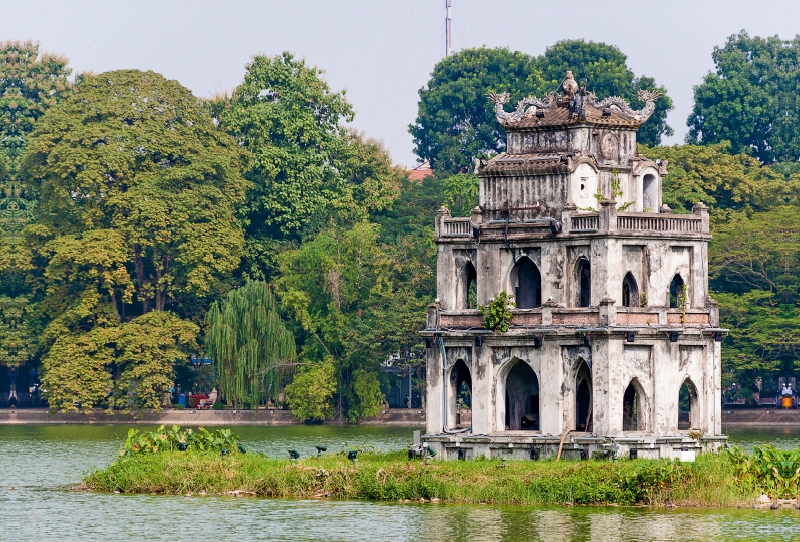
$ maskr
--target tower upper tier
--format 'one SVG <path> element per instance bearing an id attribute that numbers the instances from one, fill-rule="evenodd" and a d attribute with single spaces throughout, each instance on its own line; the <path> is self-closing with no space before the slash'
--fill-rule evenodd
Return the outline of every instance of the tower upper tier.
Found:
<path id="1" fill-rule="evenodd" d="M 666 174 L 666 164 L 657 163 L 636 153 L 636 131 L 654 112 L 659 91 L 639 91 L 639 98 L 645 102 L 645 107 L 634 111 L 624 99 L 616 96 L 598 100 L 594 94 L 578 88 L 571 72 L 567 72 L 562 88 L 563 96 L 549 95 L 542 100 L 530 96 L 520 101 L 513 112 L 506 111 L 503 106 L 510 100 L 507 93 L 488 93 L 489 99 L 494 102 L 496 117 L 507 133 L 507 150 L 491 159 L 477 162 L 476 172 L 481 179 L 480 206 L 495 218 L 525 219 L 559 215 L 566 204 L 573 204 L 582 209 L 595 210 L 601 199 L 615 200 L 631 211 L 658 212 L 661 202 L 661 177 Z"/>

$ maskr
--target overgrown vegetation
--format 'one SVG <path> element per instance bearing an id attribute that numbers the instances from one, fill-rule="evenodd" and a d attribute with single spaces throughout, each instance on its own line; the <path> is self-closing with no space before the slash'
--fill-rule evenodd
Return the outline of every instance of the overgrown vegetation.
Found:
<path id="1" fill-rule="evenodd" d="M 108 492 L 184 494 L 241 492 L 270 497 L 365 499 L 386 501 L 432 499 L 453 503 L 536 504 L 632 504 L 704 506 L 751 506 L 758 494 L 754 488 L 740 484 L 734 474 L 734 465 L 723 456 L 702 455 L 693 463 L 652 460 L 586 461 L 580 462 L 475 460 L 471 461 L 409 461 L 404 451 L 385 454 L 359 453 L 357 466 L 338 453 L 293 462 L 251 454 L 220 457 L 220 453 L 186 453 L 167 451 L 159 454 L 121 458 L 105 469 L 93 472 L 83 481 L 86 488 Z"/>
<path id="2" fill-rule="evenodd" d="M 135 456 L 164 453 L 172 451 L 189 452 L 205 452 L 226 455 L 246 452 L 238 437 L 229 429 L 218 429 L 211 432 L 200 426 L 196 431 L 192 428 L 182 429 L 179 425 L 174 425 L 168 430 L 162 425 L 154 431 L 141 431 L 133 428 L 129 430 L 125 441 L 118 453 L 121 458 Z"/>
<path id="3" fill-rule="evenodd" d="M 800 491 L 800 449 L 790 450 L 781 450 L 771 445 L 755 446 L 752 454 L 747 454 L 737 446 L 724 451 L 725 460 L 732 465 L 737 479 L 749 490 L 766 494 L 773 498 L 781 498 L 786 499 L 797 498 Z"/>
<path id="4" fill-rule="evenodd" d="M 514 296 L 509 295 L 506 291 L 502 291 L 491 299 L 490 303 L 485 306 L 480 306 L 479 311 L 484 320 L 484 328 L 501 333 L 508 331 L 513 315 L 509 310 L 516 306 L 513 300 Z"/>

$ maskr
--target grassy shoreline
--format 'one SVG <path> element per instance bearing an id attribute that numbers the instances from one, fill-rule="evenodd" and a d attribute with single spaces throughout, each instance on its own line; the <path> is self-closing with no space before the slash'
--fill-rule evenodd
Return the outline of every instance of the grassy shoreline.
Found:
<path id="1" fill-rule="evenodd" d="M 360 455 L 356 466 L 339 454 L 290 462 L 252 453 L 221 456 L 217 453 L 167 451 L 162 453 L 121 457 L 106 468 L 92 472 L 83 481 L 83 489 L 108 492 L 172 494 L 248 494 L 265 497 L 358 499 L 382 501 L 428 501 L 448 503 L 626 505 L 640 504 L 715 507 L 752 506 L 760 493 L 738 482 L 731 464 L 719 456 L 709 454 L 700 456 L 694 463 L 642 460 L 564 462 L 544 461 L 430 461 L 408 461 L 405 452 Z"/>

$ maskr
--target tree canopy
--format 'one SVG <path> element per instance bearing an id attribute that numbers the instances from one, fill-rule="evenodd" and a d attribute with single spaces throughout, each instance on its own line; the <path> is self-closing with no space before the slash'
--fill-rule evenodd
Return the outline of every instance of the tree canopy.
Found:
<path id="1" fill-rule="evenodd" d="M 657 86 L 654 79 L 642 76 L 637 78 L 626 64 L 627 58 L 616 46 L 580 40 L 564 40 L 547 49 L 543 55 L 537 57 L 503 48 L 475 48 L 462 50 L 437 63 L 426 86 L 420 89 L 417 119 L 409 128 L 414 140 L 416 154 L 422 159 L 428 159 L 434 169 L 453 173 L 466 172 L 471 168 L 471 160 L 478 155 L 502 152 L 505 148 L 505 133 L 495 118 L 492 104 L 486 97 L 487 92 L 510 92 L 512 104 L 528 95 L 542 96 L 557 92 L 567 70 L 572 70 L 578 81 L 587 83 L 587 88 L 601 97 L 616 95 L 627 99 L 634 108 L 644 106 L 637 98 L 638 90 L 660 90 L 664 95 L 656 104 L 655 112 L 639 131 L 639 141 L 652 145 L 659 144 L 663 135 L 672 135 L 673 131 L 666 123 L 666 115 L 672 108 L 672 101 L 666 94 L 666 89 Z"/>
<path id="2" fill-rule="evenodd" d="M 198 317 L 196 304 L 225 288 L 230 273 L 238 266 L 244 240 L 234 207 L 244 201 L 247 184 L 239 173 L 242 154 L 233 140 L 218 131 L 198 100 L 185 88 L 154 73 L 129 70 L 80 77 L 70 96 L 47 113 L 31 138 L 22 172 L 41 195 L 37 218 L 40 236 L 48 240 L 68 237 L 85 246 L 96 235 L 114 236 L 117 241 L 97 244 L 97 251 L 108 251 L 117 246 L 120 253 L 114 256 L 131 276 L 135 288 L 131 297 L 112 284 L 99 285 L 97 293 L 110 301 L 122 318 L 170 307 L 190 317 Z M 99 257 L 112 258 L 109 253 Z"/>
<path id="3" fill-rule="evenodd" d="M 39 119 L 20 172 L 41 197 L 31 234 L 45 269 L 37 287 L 39 319 L 43 322 L 43 379 L 51 405 L 67 410 L 75 403 L 86 406 L 160 407 L 162 394 L 171 385 L 173 366 L 193 345 L 199 328 L 189 320 L 201 321 L 208 302 L 227 289 L 240 258 L 244 239 L 234 206 L 243 202 L 247 184 L 240 174 L 242 154 L 234 140 L 218 131 L 201 103 L 187 89 L 152 72 L 130 70 L 80 76 L 69 95 Z M 86 390 L 74 390 L 75 380 L 85 383 Z"/>
<path id="4" fill-rule="evenodd" d="M 796 99 L 800 85 L 800 67 L 797 60 L 800 55 L 800 37 L 790 40 L 781 40 L 776 36 L 767 38 L 751 37 L 744 31 L 729 37 L 724 47 L 715 47 L 712 55 L 716 72 L 706 74 L 702 83 L 694 88 L 694 106 L 687 122 L 689 130 L 685 140 L 689 143 L 706 144 L 730 141 L 732 153 L 748 152 L 765 164 L 779 161 L 797 161 L 800 157 L 800 139 L 797 128 L 800 117 L 800 102 Z"/>
<path id="5" fill-rule="evenodd" d="M 208 327 L 205 344 L 207 352 L 215 367 L 221 394 L 236 406 L 265 404 L 270 397 L 277 398 L 279 392 L 280 376 L 287 374 L 296 357 L 294 336 L 287 328 L 277 311 L 277 303 L 271 289 L 266 283 L 248 280 L 243 287 L 229 292 L 224 300 L 212 304 L 207 317 Z"/>

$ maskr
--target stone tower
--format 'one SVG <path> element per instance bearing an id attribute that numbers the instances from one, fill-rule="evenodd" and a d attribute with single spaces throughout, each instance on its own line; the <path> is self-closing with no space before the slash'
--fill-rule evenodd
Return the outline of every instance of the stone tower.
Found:
<path id="1" fill-rule="evenodd" d="M 727 331 L 719 328 L 717 306 L 708 296 L 707 246 L 710 239 L 707 207 L 699 202 L 690 215 L 674 214 L 662 201 L 662 181 L 668 165 L 637 154 L 636 131 L 653 113 L 658 92 L 639 92 L 645 108 L 633 111 L 626 101 L 616 96 L 600 100 L 576 85 L 568 72 L 562 97 L 524 98 L 512 113 L 505 110 L 509 95 L 490 93 L 497 119 L 507 133 L 507 151 L 474 166 L 480 181 L 480 201 L 469 217 L 454 217 L 443 207 L 436 218 L 437 270 L 437 302 L 429 308 L 427 324 L 427 432 L 424 440 L 446 458 L 486 456 L 525 458 L 561 453 L 577 457 L 597 450 L 622 455 L 635 450 L 639 457 L 693 457 L 696 450 L 714 448 L 721 442 L 720 342 Z M 516 298 L 509 330 L 501 334 L 484 329 L 479 309 L 504 291 Z M 690 413 L 687 430 L 679 430 L 679 391 L 684 384 L 688 390 Z M 459 392 L 470 397 L 471 410 L 457 410 Z"/>

